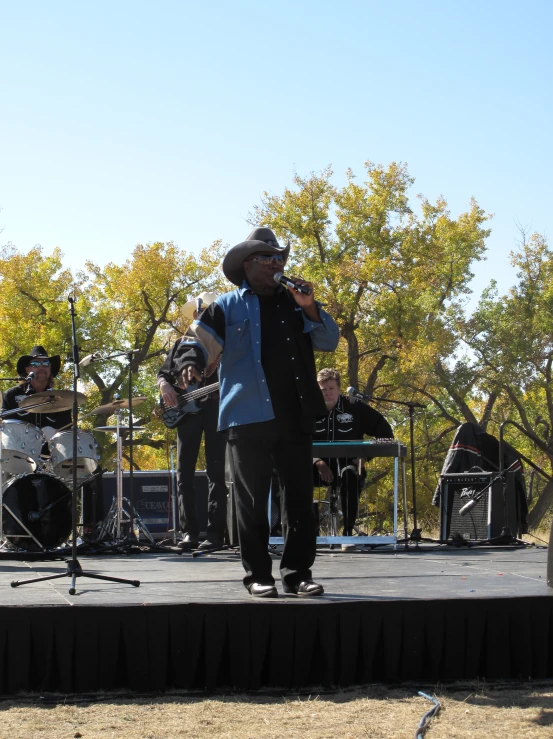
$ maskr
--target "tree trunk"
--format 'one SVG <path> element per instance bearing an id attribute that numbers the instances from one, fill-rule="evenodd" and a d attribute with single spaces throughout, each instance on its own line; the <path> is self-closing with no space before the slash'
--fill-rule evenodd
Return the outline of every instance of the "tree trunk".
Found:
<path id="1" fill-rule="evenodd" d="M 553 479 L 548 481 L 536 503 L 528 515 L 528 525 L 530 529 L 536 529 L 550 508 L 553 502 Z"/>
<path id="2" fill-rule="evenodd" d="M 357 337 L 355 333 L 355 330 L 350 323 L 346 323 L 342 330 L 342 336 L 346 339 L 348 348 L 348 369 L 347 367 L 349 382 L 352 386 L 357 388 L 359 385 L 359 349 Z"/>

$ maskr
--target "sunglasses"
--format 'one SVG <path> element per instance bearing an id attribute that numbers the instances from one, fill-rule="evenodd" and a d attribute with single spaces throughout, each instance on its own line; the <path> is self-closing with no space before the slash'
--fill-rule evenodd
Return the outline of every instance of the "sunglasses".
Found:
<path id="1" fill-rule="evenodd" d="M 47 367 L 51 365 L 50 360 L 43 360 L 39 361 L 37 360 L 33 360 L 28 364 L 32 367 L 38 367 L 42 366 Z"/>
<path id="2" fill-rule="evenodd" d="M 285 260 L 284 256 L 280 255 L 256 255 L 251 258 L 251 261 L 255 261 L 263 265 L 267 265 L 273 263 L 281 265 L 285 265 Z"/>

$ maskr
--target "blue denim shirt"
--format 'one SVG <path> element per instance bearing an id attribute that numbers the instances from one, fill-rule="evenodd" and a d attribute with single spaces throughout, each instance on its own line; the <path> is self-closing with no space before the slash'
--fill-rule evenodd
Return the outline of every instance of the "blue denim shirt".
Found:
<path id="1" fill-rule="evenodd" d="M 274 414 L 261 361 L 261 343 L 260 310 L 258 298 L 245 281 L 240 288 L 219 297 L 193 324 L 185 341 L 188 346 L 199 345 L 204 355 L 206 364 L 213 362 L 217 355 L 222 352 L 219 368 L 220 394 L 219 429 L 224 431 L 228 427 L 272 420 Z M 334 319 L 319 306 L 320 323 L 309 320 L 300 307 L 295 308 L 303 315 L 303 334 L 309 335 L 313 349 L 323 351 L 334 351 L 338 345 L 339 329 Z M 212 320 L 215 310 L 217 305 L 224 314 L 224 336 L 220 335 L 214 327 L 217 323 Z M 298 372 L 313 374 L 312 382 L 316 384 L 314 363 L 312 367 L 305 367 L 305 358 L 298 356 L 289 359 L 299 363 Z M 305 399 L 300 394 L 300 402 Z"/>

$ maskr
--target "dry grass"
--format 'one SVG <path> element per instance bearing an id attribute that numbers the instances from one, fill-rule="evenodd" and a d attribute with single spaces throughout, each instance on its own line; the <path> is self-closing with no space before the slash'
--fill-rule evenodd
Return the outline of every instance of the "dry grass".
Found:
<path id="1" fill-rule="evenodd" d="M 388 689 L 381 686 L 322 695 L 277 697 L 233 695 L 211 697 L 182 695 L 133 699 L 98 696 L 100 701 L 71 704 L 53 703 L 45 705 L 29 698 L 1 702 L 0 737 L 8 739 L 34 739 L 41 736 L 50 739 L 110 739 L 115 738 L 152 739 L 208 737 L 212 739 L 276 739 L 282 737 L 309 739 L 412 739 L 423 714 L 433 706 L 426 698 L 417 695 L 418 688 Z M 549 739 L 553 734 L 553 683 L 538 687 L 526 684 L 502 689 L 485 685 L 451 688 L 425 689 L 426 694 L 436 694 L 442 705 L 441 713 L 432 720 L 425 739 L 503 739 L 507 736 L 515 736 L 519 739 Z"/>

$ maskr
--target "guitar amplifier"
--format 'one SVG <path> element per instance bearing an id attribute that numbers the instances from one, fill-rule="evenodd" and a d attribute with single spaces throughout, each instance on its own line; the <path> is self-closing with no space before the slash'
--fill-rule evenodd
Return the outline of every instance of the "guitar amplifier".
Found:
<path id="1" fill-rule="evenodd" d="M 440 479 L 441 494 L 440 499 L 440 539 L 444 540 L 461 537 L 467 541 L 486 540 L 500 536 L 504 527 L 508 526 L 514 536 L 518 535 L 519 521 L 515 500 L 515 484 L 514 473 L 506 473 L 506 507 L 504 503 L 502 479 L 496 479 L 496 473 L 477 472 L 479 473 L 454 473 L 442 475 Z M 472 500 L 477 501 L 464 516 L 459 512 Z"/>
<path id="2" fill-rule="evenodd" d="M 133 483 L 135 507 L 136 511 L 149 531 L 156 540 L 163 539 L 169 530 L 173 529 L 171 497 L 171 473 L 164 470 L 153 470 L 151 471 L 133 471 Z M 194 484 L 196 499 L 196 510 L 201 539 L 206 536 L 208 503 L 208 479 L 205 471 L 196 471 Z M 108 512 L 116 492 L 116 473 L 103 473 L 104 514 Z M 129 471 L 123 471 L 123 497 L 131 501 Z M 180 525 L 177 519 L 177 530 Z"/>

